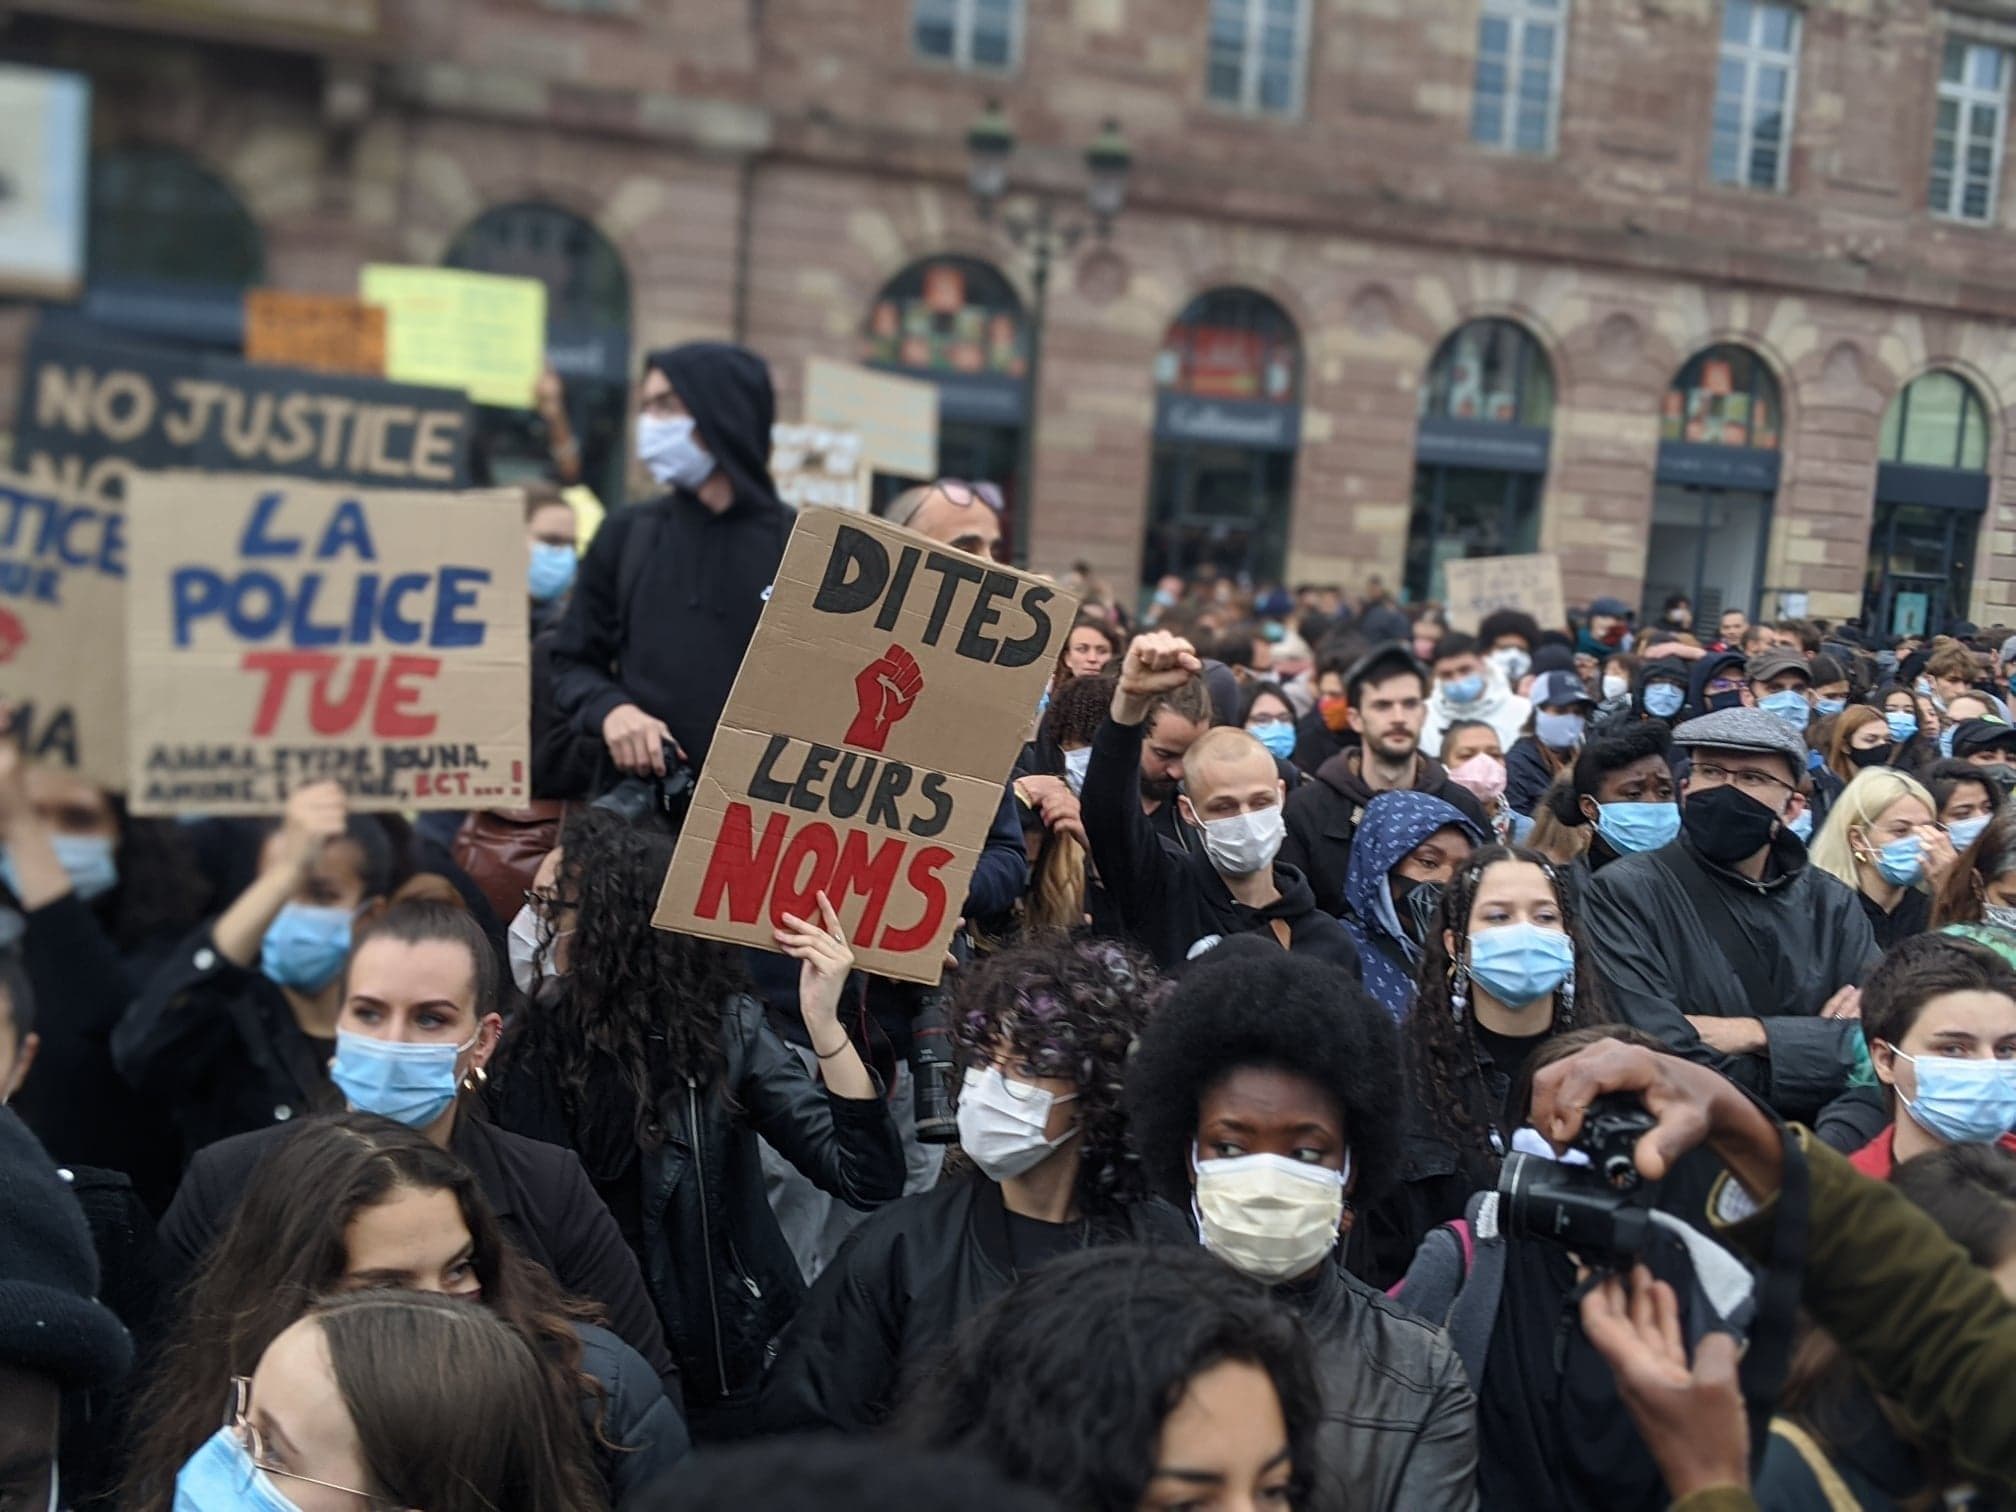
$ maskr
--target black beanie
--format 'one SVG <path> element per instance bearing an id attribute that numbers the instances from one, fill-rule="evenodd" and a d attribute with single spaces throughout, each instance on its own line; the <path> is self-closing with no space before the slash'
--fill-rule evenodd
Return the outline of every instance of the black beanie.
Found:
<path id="1" fill-rule="evenodd" d="M 113 1383 L 130 1366 L 132 1349 L 126 1330 L 110 1310 L 95 1299 L 100 1269 L 82 1209 L 46 1151 L 13 1111 L 0 1106 L 0 1362 L 52 1378 L 66 1388 L 100 1387 Z"/>

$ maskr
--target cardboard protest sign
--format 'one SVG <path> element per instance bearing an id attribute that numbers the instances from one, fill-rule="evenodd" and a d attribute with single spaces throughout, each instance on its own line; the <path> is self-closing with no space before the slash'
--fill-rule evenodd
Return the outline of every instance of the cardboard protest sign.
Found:
<path id="1" fill-rule="evenodd" d="M 1550 552 L 1524 555 L 1451 559 L 1444 563 L 1445 611 L 1452 629 L 1474 634 L 1484 616 L 1500 608 L 1516 608 L 1532 615 L 1542 628 L 1565 628 L 1567 621 L 1558 558 Z"/>
<path id="2" fill-rule="evenodd" d="M 366 302 L 386 308 L 388 320 L 387 376 L 403 381 L 464 390 L 475 403 L 517 408 L 531 408 L 535 386 L 546 363 L 546 286 L 539 280 L 449 269 L 376 264 L 362 269 L 359 291 Z"/>
<path id="3" fill-rule="evenodd" d="M 470 407 L 461 393 L 272 367 L 161 349 L 106 336 L 75 322 L 45 316 L 31 341 L 24 368 L 16 430 L 15 465 L 35 486 L 97 500 L 118 500 L 127 477 L 136 469 L 264 472 L 409 488 L 449 488 L 466 483 Z"/>
<path id="4" fill-rule="evenodd" d="M 930 480 L 938 476 L 938 391 L 933 383 L 893 376 L 853 364 L 815 357 L 806 363 L 804 414 L 808 424 L 858 433 L 863 457 L 871 469 L 902 477 Z"/>
<path id="5" fill-rule="evenodd" d="M 386 370 L 386 310 L 355 297 L 303 293 L 262 288 L 246 292 L 244 351 L 248 361 L 373 377 L 383 376 Z"/>
<path id="6" fill-rule="evenodd" d="M 852 432 L 819 426 L 774 424 L 770 469 L 779 497 L 796 509 L 827 507 L 858 512 L 867 511 L 870 474 L 863 464 L 860 437 Z"/>
<path id="7" fill-rule="evenodd" d="M 127 623 L 129 802 L 139 814 L 276 812 L 298 785 L 335 778 L 363 810 L 519 807 L 527 800 L 529 660 L 522 496 L 514 489 L 462 494 L 368 491 L 281 478 L 186 474 L 135 474 L 128 503 L 129 589 Z"/>
<path id="8" fill-rule="evenodd" d="M 1072 622 L 1077 600 L 1048 581 L 948 548 L 870 516 L 814 508 L 800 515 L 711 748 L 652 922 L 666 928 L 768 949 L 781 913 L 817 918 L 815 894 L 823 889 L 840 913 L 862 969 L 906 980 L 934 983 L 1023 733 Z"/>
<path id="9" fill-rule="evenodd" d="M 125 785 L 123 611 L 126 546 L 122 508 L 60 497 L 30 487 L 23 481 L 0 472 L 0 697 L 14 709 L 14 733 L 28 759 L 53 763 L 113 789 Z"/>

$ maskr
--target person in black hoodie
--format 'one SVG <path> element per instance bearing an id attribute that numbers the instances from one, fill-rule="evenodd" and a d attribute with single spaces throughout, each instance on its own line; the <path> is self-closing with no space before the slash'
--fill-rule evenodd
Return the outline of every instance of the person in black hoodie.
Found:
<path id="1" fill-rule="evenodd" d="M 1266 933 L 1286 949 L 1330 961 L 1358 974 L 1357 952 L 1338 920 L 1320 911 L 1299 871 L 1276 861 L 1285 831 L 1282 812 L 1285 787 L 1265 746 L 1243 729 L 1215 728 L 1196 739 L 1182 758 L 1177 805 L 1184 821 L 1198 832 L 1200 844 L 1180 854 L 1165 846 L 1140 807 L 1140 751 L 1149 704 L 1198 676 L 1203 665 L 1188 642 L 1167 632 L 1152 632 L 1136 639 L 1127 651 L 1108 717 L 1095 734 L 1081 794 L 1081 817 L 1091 856 L 1125 932 L 1167 971 L 1227 934 Z"/>
<path id="2" fill-rule="evenodd" d="M 639 392 L 638 458 L 671 492 L 657 500 L 609 516 L 582 561 L 566 617 L 553 648 L 555 702 L 581 732 L 602 740 L 615 766 L 630 775 L 664 772 L 664 742 L 672 739 L 696 772 L 703 761 L 777 570 L 794 516 L 778 498 L 767 465 L 775 404 L 767 367 L 751 351 L 727 343 L 694 343 L 650 354 Z"/>
<path id="3" fill-rule="evenodd" d="M 1320 765 L 1313 781 L 1300 785 L 1285 806 L 1286 835 L 1282 854 L 1286 862 L 1306 878 L 1317 907 L 1327 914 L 1342 915 L 1347 909 L 1346 887 L 1352 844 L 1368 804 L 1382 791 L 1409 790 L 1437 798 L 1456 808 L 1483 833 L 1491 828 L 1477 797 L 1451 779 L 1444 768 L 1419 750 L 1426 713 L 1429 673 L 1404 646 L 1395 643 L 1374 647 L 1349 670 L 1344 682 L 1351 726 L 1362 743 L 1343 750 Z"/>

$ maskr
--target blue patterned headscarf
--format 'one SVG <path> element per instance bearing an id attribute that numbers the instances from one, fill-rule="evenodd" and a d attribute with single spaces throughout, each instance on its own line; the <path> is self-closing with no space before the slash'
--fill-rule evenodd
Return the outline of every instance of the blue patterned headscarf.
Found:
<path id="1" fill-rule="evenodd" d="M 1390 871 L 1429 836 L 1445 828 L 1457 828 L 1479 846 L 1485 841 L 1468 816 L 1442 799 L 1409 790 L 1380 793 L 1367 807 L 1354 836 L 1345 889 L 1347 911 L 1342 920 L 1360 950 L 1364 985 L 1399 1019 L 1412 1006 L 1420 949 L 1402 927 L 1389 884 Z"/>

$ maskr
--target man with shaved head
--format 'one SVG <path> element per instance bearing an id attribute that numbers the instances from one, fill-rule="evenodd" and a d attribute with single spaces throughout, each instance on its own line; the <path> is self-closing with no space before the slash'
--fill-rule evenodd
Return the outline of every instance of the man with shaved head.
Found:
<path id="1" fill-rule="evenodd" d="M 1243 729 L 1219 727 L 1199 735 L 1181 758 L 1176 811 L 1195 843 L 1180 851 L 1163 843 L 1142 807 L 1141 762 L 1144 723 L 1151 707 L 1200 675 L 1203 664 L 1188 641 L 1164 631 L 1136 637 L 1125 657 L 1108 717 L 1096 732 L 1081 794 L 1080 814 L 1094 865 L 1127 934 L 1169 971 L 1228 935 L 1251 934 L 1274 940 L 1281 948 L 1359 970 L 1356 951 L 1340 922 L 1318 910 L 1302 873 L 1276 859 L 1282 843 L 1284 786 L 1267 749 Z"/>

